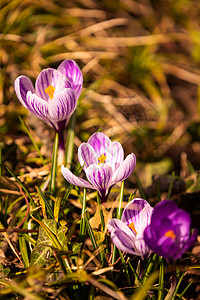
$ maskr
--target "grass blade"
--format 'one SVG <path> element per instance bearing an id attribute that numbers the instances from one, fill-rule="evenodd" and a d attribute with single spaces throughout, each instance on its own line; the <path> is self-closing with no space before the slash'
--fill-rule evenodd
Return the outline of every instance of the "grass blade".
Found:
<path id="1" fill-rule="evenodd" d="M 86 232 L 86 218 L 87 218 L 85 213 L 86 209 L 86 189 L 84 189 L 83 194 L 82 209 L 81 218 L 80 229 L 79 238 L 80 242 L 83 242 L 85 238 Z"/>
<path id="2" fill-rule="evenodd" d="M 27 134 L 31 140 L 35 148 L 38 153 L 39 156 L 41 160 L 43 165 L 45 165 L 43 156 L 42 155 L 39 148 L 32 135 L 29 129 L 23 121 L 21 117 L 19 116 L 20 121 L 22 125 L 22 127 Z"/>
<path id="3" fill-rule="evenodd" d="M 117 218 L 120 219 L 121 219 L 122 211 L 122 205 L 124 194 L 124 181 L 122 181 L 121 186 L 120 194 L 119 203 L 117 214 Z M 116 253 L 117 249 L 115 245 L 113 247 L 112 260 L 112 264 L 114 264 L 116 259 Z"/>
<path id="4" fill-rule="evenodd" d="M 70 169 L 73 157 L 74 141 L 75 133 L 76 115 L 76 109 L 72 116 L 70 120 L 70 124 L 69 125 L 67 139 L 66 148 L 65 157 L 66 167 Z"/>
<path id="5" fill-rule="evenodd" d="M 50 194 L 55 194 L 56 182 L 57 166 L 57 162 L 58 146 L 59 139 L 58 137 L 58 133 L 56 133 L 55 138 L 53 150 L 52 162 L 51 171 L 51 175 L 50 179 L 49 190 Z"/>
<path id="6" fill-rule="evenodd" d="M 135 174 L 135 175 L 138 187 L 140 194 L 143 199 L 146 199 L 143 187 L 141 181 L 139 180 L 139 176 L 138 178 L 136 171 Z"/>
<path id="7" fill-rule="evenodd" d="M 158 296 L 158 300 L 162 300 L 164 296 L 164 267 L 163 258 L 161 257 L 159 257 L 160 266 L 159 281 Z"/>
<path id="8" fill-rule="evenodd" d="M 46 207 L 49 214 L 52 219 L 54 219 L 54 214 L 52 209 L 50 205 L 48 200 L 44 197 L 44 195 L 39 187 L 36 187 L 40 200 L 41 203 L 43 201 L 45 203 L 45 207 Z"/>
<path id="9" fill-rule="evenodd" d="M 27 250 L 26 241 L 24 237 L 20 232 L 18 236 L 19 238 L 19 245 L 22 258 L 24 263 L 24 267 L 26 268 L 29 267 L 30 264 L 29 263 L 28 251 Z"/>

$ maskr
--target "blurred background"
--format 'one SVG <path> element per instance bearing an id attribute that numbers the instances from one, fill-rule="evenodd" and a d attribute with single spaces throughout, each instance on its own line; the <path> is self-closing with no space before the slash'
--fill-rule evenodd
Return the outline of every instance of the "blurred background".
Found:
<path id="1" fill-rule="evenodd" d="M 149 199 L 156 196 L 155 180 L 160 180 L 159 190 L 166 192 L 169 188 L 172 172 L 174 177 L 172 194 L 188 193 L 185 197 L 186 208 L 193 205 L 197 214 L 199 196 L 200 140 L 200 92 L 199 88 L 200 78 L 200 1 L 180 0 L 137 0 L 111 0 L 107 1 L 83 0 L 68 1 L 36 0 L 1 0 L 0 7 L 0 138 L 3 155 L 3 175 L 7 174 L 4 164 L 8 165 L 15 173 L 22 176 L 40 165 L 37 154 L 29 138 L 23 130 L 19 119 L 19 115 L 32 130 L 35 139 L 41 148 L 42 153 L 50 162 L 54 137 L 54 132 L 41 121 L 30 116 L 17 99 L 13 85 L 15 78 L 21 74 L 29 76 L 33 83 L 41 70 L 48 67 L 56 68 L 64 59 L 74 59 L 80 66 L 84 79 L 84 86 L 77 110 L 75 133 L 76 134 L 74 151 L 75 155 L 81 142 L 86 141 L 92 133 L 101 130 L 113 140 L 117 140 L 124 146 L 126 156 L 133 151 L 137 157 L 136 171 Z M 125 186 L 134 190 L 137 181 L 133 174 Z M 192 197 L 192 202 L 186 197 Z"/>

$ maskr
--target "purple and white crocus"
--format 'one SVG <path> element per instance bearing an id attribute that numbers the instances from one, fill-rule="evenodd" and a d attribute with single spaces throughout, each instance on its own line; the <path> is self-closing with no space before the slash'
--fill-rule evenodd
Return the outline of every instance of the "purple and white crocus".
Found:
<path id="1" fill-rule="evenodd" d="M 93 134 L 89 139 L 87 143 L 82 143 L 78 149 L 78 155 L 79 161 L 85 172 L 88 181 L 76 176 L 67 168 L 62 165 L 61 167 L 61 171 L 66 180 L 71 184 L 86 188 L 96 189 L 99 193 L 102 202 L 106 201 L 109 192 L 112 186 L 117 183 L 124 180 L 129 177 L 135 168 L 136 162 L 136 158 L 133 153 L 128 155 L 124 161 L 124 151 L 120 143 L 116 141 L 112 142 L 104 133 L 99 132 Z"/>
<path id="2" fill-rule="evenodd" d="M 145 229 L 149 224 L 150 222 L 153 209 L 146 200 L 139 198 L 135 198 L 127 204 L 122 214 L 121 220 L 113 218 L 114 219 L 109 220 L 108 225 L 108 229 L 110 232 L 112 241 L 116 246 L 120 250 L 127 253 L 137 255 L 142 257 L 140 258 L 146 258 L 151 252 L 150 248 L 147 245 L 144 240 L 143 234 Z"/>
<path id="3" fill-rule="evenodd" d="M 169 263 L 173 263 L 176 259 L 181 258 L 184 253 L 190 248 L 195 241 L 198 233 L 197 228 L 191 235 L 191 218 L 189 213 L 182 209 L 179 209 L 173 201 L 169 200 L 164 200 L 157 204 L 154 209 L 151 220 L 151 222 L 145 230 L 144 233 L 144 239 L 149 248 L 160 256 L 163 256 Z"/>
<path id="4" fill-rule="evenodd" d="M 36 80 L 35 89 L 31 81 L 27 76 L 21 75 L 15 81 L 15 89 L 18 99 L 26 109 L 43 120 L 50 126 L 54 128 L 58 132 L 62 132 L 66 126 L 70 118 L 76 107 L 78 98 L 79 98 L 81 92 L 83 80 L 82 74 L 79 67 L 75 61 L 71 60 L 65 60 L 59 65 L 58 69 L 49 68 L 42 70 Z"/>

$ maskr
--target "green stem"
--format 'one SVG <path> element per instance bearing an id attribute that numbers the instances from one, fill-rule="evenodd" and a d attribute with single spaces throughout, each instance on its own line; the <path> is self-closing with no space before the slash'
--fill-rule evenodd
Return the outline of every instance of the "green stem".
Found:
<path id="1" fill-rule="evenodd" d="M 164 267 L 163 258 L 161 257 L 159 257 L 160 265 L 159 281 L 158 297 L 158 300 L 162 300 L 164 296 Z"/>
<path id="2" fill-rule="evenodd" d="M 86 189 L 84 188 L 83 194 L 82 209 L 81 217 L 80 230 L 79 238 L 80 242 L 83 242 L 85 238 L 86 232 L 86 213 L 85 215 L 86 207 Z"/>
<path id="3" fill-rule="evenodd" d="M 72 116 L 70 122 L 68 130 L 67 141 L 65 157 L 66 167 L 70 169 L 71 167 L 72 160 L 73 156 L 74 142 L 75 133 L 76 117 L 76 109 Z"/>

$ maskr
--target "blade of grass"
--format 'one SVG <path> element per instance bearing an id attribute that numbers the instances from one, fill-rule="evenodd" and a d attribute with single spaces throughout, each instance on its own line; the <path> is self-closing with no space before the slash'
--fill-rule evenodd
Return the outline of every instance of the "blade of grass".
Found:
<path id="1" fill-rule="evenodd" d="M 121 185 L 120 196 L 119 200 L 119 204 L 117 212 L 117 218 L 120 219 L 121 219 L 122 211 L 122 206 L 124 194 L 124 181 L 122 181 Z M 112 260 L 112 264 L 114 264 L 116 259 L 116 252 L 117 250 L 115 244 L 113 247 Z"/>
<path id="2" fill-rule="evenodd" d="M 159 257 L 160 268 L 159 277 L 159 281 L 158 296 L 158 300 L 162 300 L 164 296 L 164 267 L 163 258 L 161 257 Z"/>
<path id="3" fill-rule="evenodd" d="M 172 189 L 174 178 L 172 178 L 176 175 L 175 174 L 173 171 L 172 176 L 169 187 L 167 197 L 167 199 L 170 199 L 171 195 Z"/>
<path id="4" fill-rule="evenodd" d="M 157 254 L 154 254 L 151 258 L 151 259 L 144 273 L 143 278 L 143 284 L 145 283 L 151 272 L 154 265 L 155 261 L 157 257 Z"/>
<path id="5" fill-rule="evenodd" d="M 146 199 L 143 187 L 141 181 L 139 180 L 139 176 L 138 178 L 136 171 L 135 174 L 136 179 L 140 194 L 143 199 Z"/>
<path id="6" fill-rule="evenodd" d="M 98 249 L 97 248 L 97 246 L 95 238 L 91 227 L 89 222 L 88 218 L 85 218 L 87 228 L 89 236 L 93 246 L 94 250 Z"/>
<path id="7" fill-rule="evenodd" d="M 99 209 L 101 222 L 102 230 L 103 232 L 105 229 L 105 224 L 103 212 L 101 207 L 101 203 L 100 198 L 98 192 L 97 193 L 97 202 Z"/>
<path id="8" fill-rule="evenodd" d="M 147 294 L 148 292 L 151 288 L 153 284 L 157 279 L 159 275 L 159 272 L 158 271 L 154 271 L 149 277 L 146 281 L 144 285 L 137 290 L 137 292 L 136 292 L 132 295 L 130 299 L 133 300 L 142 300 L 146 299 Z"/>
<path id="9" fill-rule="evenodd" d="M 76 109 L 72 116 L 70 120 L 70 122 L 68 130 L 67 141 L 66 146 L 65 159 L 66 167 L 70 169 L 73 157 L 74 141 L 75 134 L 76 116 Z"/>
<path id="10" fill-rule="evenodd" d="M 35 148 L 38 153 L 39 156 L 42 161 L 42 164 L 45 165 L 43 156 L 42 155 L 39 148 L 32 135 L 29 129 L 23 121 L 21 117 L 19 116 L 20 121 L 22 125 L 22 127 L 27 134 L 31 140 Z"/>
<path id="11" fill-rule="evenodd" d="M 131 283 L 130 276 L 128 271 L 127 264 L 125 262 L 124 256 L 122 255 L 122 251 L 118 249 L 122 263 L 123 267 L 124 268 L 127 280 L 128 286 L 129 286 L 133 285 Z"/>
<path id="12" fill-rule="evenodd" d="M 19 239 L 19 245 L 22 258 L 24 263 L 24 267 L 26 268 L 29 267 L 30 264 L 29 263 L 28 251 L 27 250 L 26 241 L 23 235 L 24 234 L 19 233 L 18 237 Z"/>
<path id="13" fill-rule="evenodd" d="M 50 205 L 48 200 L 44 197 L 44 195 L 41 190 L 39 186 L 36 187 L 38 193 L 39 199 L 40 197 L 40 203 L 42 200 L 44 204 L 45 202 L 45 207 L 46 207 L 49 214 L 52 220 L 53 218 L 54 220 L 54 214 L 52 209 Z"/>
<path id="14" fill-rule="evenodd" d="M 25 187 L 21 182 L 17 176 L 6 166 L 6 168 L 8 171 L 16 180 L 20 185 L 25 192 L 29 198 L 30 199 L 30 203 L 35 209 L 36 207 L 36 205 L 33 199 L 28 191 Z M 37 212 L 37 216 L 40 221 L 41 219 L 41 217 L 39 213 L 38 212 L 37 210 L 36 214 Z"/>
<path id="15" fill-rule="evenodd" d="M 190 286 L 193 284 L 194 280 L 193 278 L 191 281 L 186 287 L 181 294 L 180 294 L 178 299 L 182 299 L 182 298 Z"/>
<path id="16" fill-rule="evenodd" d="M 57 162 L 58 146 L 59 139 L 58 137 L 58 133 L 56 133 L 55 138 L 53 150 L 52 163 L 51 170 L 51 174 L 49 188 L 49 193 L 53 195 L 55 194 L 56 182 L 57 166 Z"/>
<path id="17" fill-rule="evenodd" d="M 0 144 L 0 178 L 2 175 L 2 149 Z"/>
<path id="18" fill-rule="evenodd" d="M 184 271 L 181 275 L 181 276 L 177 284 L 176 288 L 172 297 L 171 300 L 175 300 L 176 299 L 176 295 L 178 292 L 180 286 L 185 274 L 185 273 Z"/>
<path id="19" fill-rule="evenodd" d="M 86 232 L 86 218 L 87 218 L 85 213 L 86 209 L 86 190 L 84 187 L 83 194 L 82 210 L 81 217 L 80 229 L 79 238 L 80 242 L 83 242 L 85 238 Z"/>

